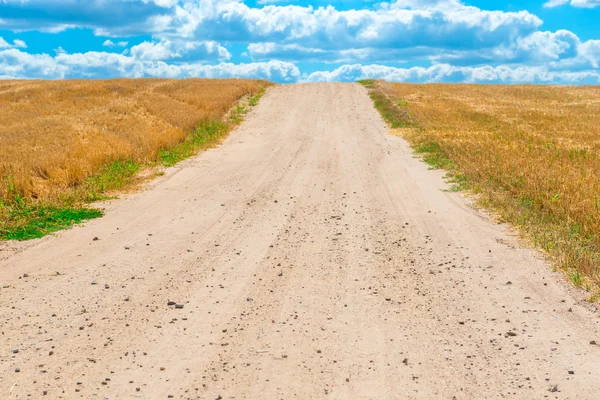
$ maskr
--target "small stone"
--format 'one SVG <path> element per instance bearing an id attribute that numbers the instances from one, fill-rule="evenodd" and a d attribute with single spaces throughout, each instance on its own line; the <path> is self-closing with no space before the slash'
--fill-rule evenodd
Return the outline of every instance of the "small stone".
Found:
<path id="1" fill-rule="evenodd" d="M 176 305 L 176 302 L 172 301 L 168 301 L 167 305 L 169 306 L 173 306 Z"/>
<path id="2" fill-rule="evenodd" d="M 176 304 L 175 307 L 177 309 L 183 309 L 184 307 L 184 305 L 182 304 Z"/>
<path id="3" fill-rule="evenodd" d="M 515 333 L 516 332 L 510 331 L 506 333 L 507 335 L 513 337 L 518 335 Z"/>
<path id="4" fill-rule="evenodd" d="M 569 373 L 567 374 L 573 375 L 574 373 L 575 372 L 571 370 L 567 372 Z"/>
<path id="5" fill-rule="evenodd" d="M 12 353 L 15 354 L 19 353 L 19 349 L 17 348 L 15 349 L 14 350 L 13 348 Z"/>
<path id="6" fill-rule="evenodd" d="M 253 301 L 253 299 L 249 297 L 248 296 L 247 301 L 251 302 L 249 301 Z"/>
<path id="7" fill-rule="evenodd" d="M 15 372 L 18 373 L 21 371 L 20 368 L 16 367 L 18 368 L 15 368 Z"/>
<path id="8" fill-rule="evenodd" d="M 136 387 L 136 391 L 139 392 L 141 390 L 140 387 Z"/>
<path id="9" fill-rule="evenodd" d="M 590 340 L 590 345 L 595 345 L 598 343 L 594 340 L 592 340 L 591 342 Z"/>
<path id="10" fill-rule="evenodd" d="M 104 287 L 105 289 L 109 289 L 111 287 L 107 284 L 105 284 Z"/>
<path id="11" fill-rule="evenodd" d="M 408 363 L 408 359 L 406 358 L 404 358 L 402 362 L 403 364 L 407 365 Z"/>
<path id="12" fill-rule="evenodd" d="M 23 278 L 28 278 L 29 276 L 29 274 L 25 273 L 23 276 Z"/>
<path id="13" fill-rule="evenodd" d="M 98 237 L 94 237 L 93 240 L 93 241 L 97 241 L 100 239 Z"/>
<path id="14" fill-rule="evenodd" d="M 97 283 L 95 280 L 91 282 L 91 285 L 97 285 Z"/>

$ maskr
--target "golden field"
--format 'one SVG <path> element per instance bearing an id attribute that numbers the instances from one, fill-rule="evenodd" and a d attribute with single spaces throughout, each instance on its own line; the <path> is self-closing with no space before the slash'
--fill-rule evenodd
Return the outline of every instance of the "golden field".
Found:
<path id="1" fill-rule="evenodd" d="M 9 201 L 11 196 L 47 200 L 54 199 L 66 190 L 77 186 L 108 164 L 117 160 L 144 162 L 156 160 L 159 151 L 181 143 L 200 122 L 221 118 L 242 97 L 255 94 L 268 83 L 262 81 L 189 79 L 185 80 L 151 79 L 120 79 L 100 81 L 0 81 L 0 200 Z"/>
<path id="2" fill-rule="evenodd" d="M 471 85 L 421 85 L 380 83 L 380 88 L 401 112 L 407 112 L 407 126 L 398 130 L 430 163 L 449 169 L 456 185 L 466 187 L 478 194 L 479 202 L 496 210 L 501 219 L 517 225 L 537 245 L 554 257 L 558 267 L 564 269 L 574 284 L 591 290 L 600 283 L 600 87 L 574 87 Z"/>

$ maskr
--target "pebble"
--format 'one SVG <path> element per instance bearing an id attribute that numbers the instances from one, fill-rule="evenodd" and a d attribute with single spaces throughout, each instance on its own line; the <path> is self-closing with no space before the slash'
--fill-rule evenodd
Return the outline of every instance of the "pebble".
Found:
<path id="1" fill-rule="evenodd" d="M 591 341 L 590 342 L 591 345 L 595 345 L 598 343 L 594 340 L 593 340 Z"/>
<path id="2" fill-rule="evenodd" d="M 512 336 L 513 337 L 518 335 L 514 332 L 510 331 L 506 333 L 508 336 Z"/>
<path id="3" fill-rule="evenodd" d="M 17 349 L 13 349 L 12 352 L 14 354 L 19 353 L 19 349 L 15 348 Z"/>
<path id="4" fill-rule="evenodd" d="M 175 308 L 178 309 L 183 309 L 184 307 L 184 305 L 182 304 L 175 304 Z"/>
<path id="5" fill-rule="evenodd" d="M 168 306 L 172 306 L 176 305 L 176 302 L 172 301 L 168 301 L 167 304 Z"/>
<path id="6" fill-rule="evenodd" d="M 15 371 L 17 373 L 19 373 L 21 371 L 20 368 L 16 368 Z"/>
<path id="7" fill-rule="evenodd" d="M 93 240 L 93 241 L 97 241 L 100 239 L 98 237 L 94 237 Z"/>

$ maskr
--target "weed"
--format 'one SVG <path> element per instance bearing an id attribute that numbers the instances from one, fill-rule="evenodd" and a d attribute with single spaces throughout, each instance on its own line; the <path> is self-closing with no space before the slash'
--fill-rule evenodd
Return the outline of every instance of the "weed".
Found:
<path id="1" fill-rule="evenodd" d="M 8 208 L 8 221 L 0 226 L 0 240 L 27 240 L 36 238 L 40 238 L 46 235 L 82 222 L 90 219 L 97 218 L 103 215 L 102 211 L 96 209 L 86 208 L 62 207 L 20 204 L 16 206 Z"/>
<path id="2" fill-rule="evenodd" d="M 580 273 L 578 272 L 574 272 L 569 275 L 575 287 L 581 287 L 582 285 L 582 278 Z"/>
<path id="3" fill-rule="evenodd" d="M 369 89 L 374 89 L 376 86 L 376 80 L 370 79 L 366 79 L 364 80 L 360 80 L 357 82 L 361 84 L 364 86 Z"/>

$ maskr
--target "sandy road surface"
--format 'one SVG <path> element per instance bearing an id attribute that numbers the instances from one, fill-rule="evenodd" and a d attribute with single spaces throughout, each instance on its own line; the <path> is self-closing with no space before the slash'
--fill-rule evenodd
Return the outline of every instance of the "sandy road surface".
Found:
<path id="1" fill-rule="evenodd" d="M 389 135 L 363 88 L 354 84 L 314 84 L 276 87 L 269 92 L 245 123 L 222 145 L 182 164 L 144 191 L 109 204 L 106 217 L 29 245 L 3 244 L 0 259 L 0 398 L 167 399 L 402 399 L 600 399 L 600 345 L 600 324 L 596 311 L 578 300 L 534 251 L 520 249 L 506 231 L 473 211 L 459 195 L 445 192 L 441 172 L 431 171 L 412 156 L 404 141 Z M 169 300 L 185 305 L 183 309 L 166 306 Z"/>

